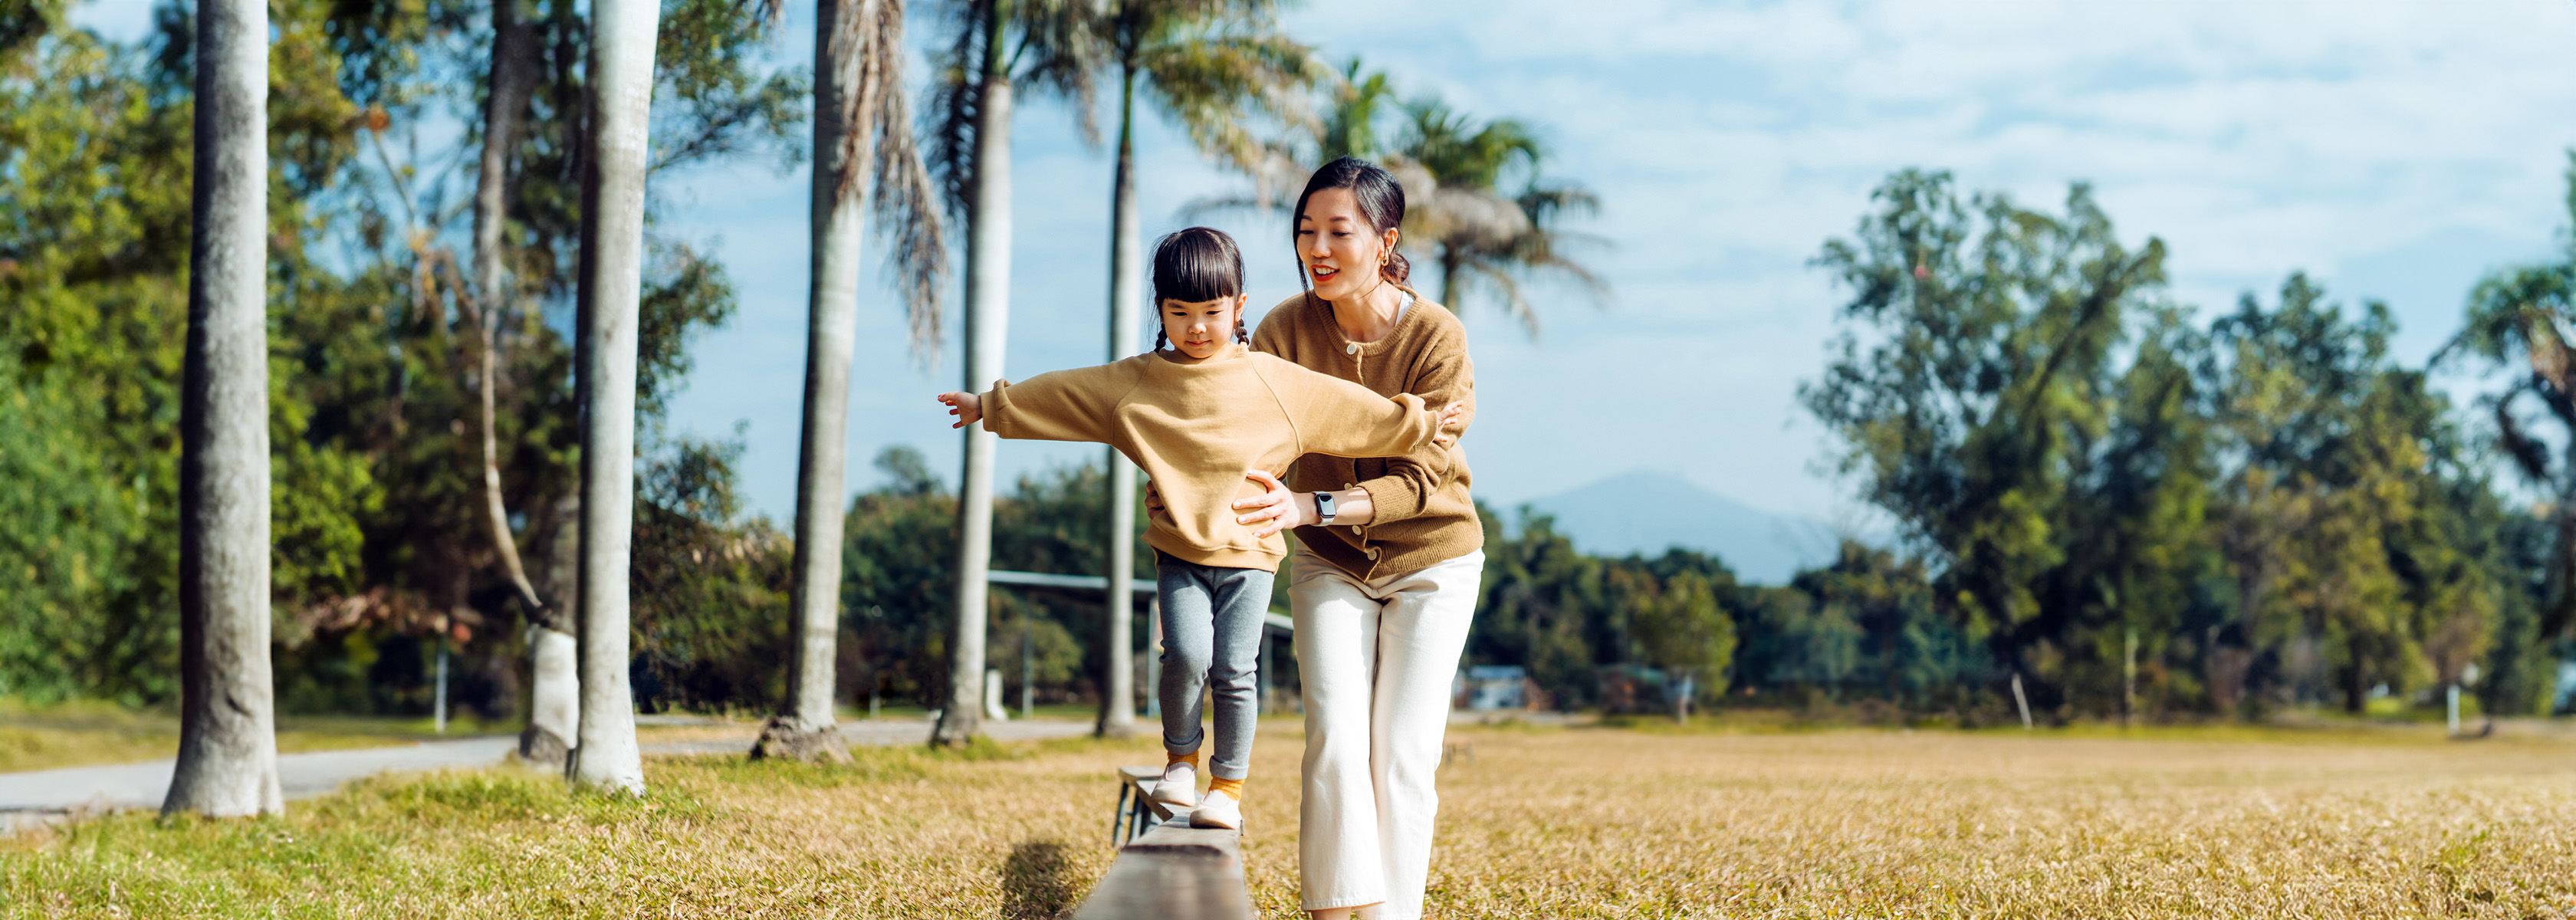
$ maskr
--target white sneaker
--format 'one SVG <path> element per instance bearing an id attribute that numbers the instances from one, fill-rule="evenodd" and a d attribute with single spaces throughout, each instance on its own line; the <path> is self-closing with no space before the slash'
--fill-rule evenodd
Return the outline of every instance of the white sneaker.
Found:
<path id="1" fill-rule="evenodd" d="M 1190 827 L 1235 830 L 1241 829 L 1242 817 L 1239 801 L 1232 795 L 1221 791 L 1211 790 L 1191 815 Z"/>
<path id="2" fill-rule="evenodd" d="M 1197 807 L 1199 802 L 1196 786 L 1195 769 L 1188 761 L 1181 761 L 1168 764 L 1160 779 L 1156 784 L 1151 794 L 1152 800 L 1172 809 L 1187 809 Z"/>

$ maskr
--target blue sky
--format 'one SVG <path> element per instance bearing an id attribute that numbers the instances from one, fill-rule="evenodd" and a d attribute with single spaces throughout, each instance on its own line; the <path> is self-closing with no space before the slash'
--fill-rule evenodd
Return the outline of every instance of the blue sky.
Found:
<path id="1" fill-rule="evenodd" d="M 1466 442 L 1481 498 L 1508 506 L 1637 468 L 1667 471 L 1758 508 L 1850 523 L 1866 517 L 1818 466 L 1832 448 L 1794 402 L 1796 385 L 1820 372 L 1838 293 L 1807 261 L 1827 238 L 1848 232 L 1885 174 L 1910 166 L 1953 170 L 1963 185 L 2054 207 L 2071 181 L 2089 181 L 2127 239 L 2167 242 L 2173 298 L 2211 313 L 2306 269 L 2340 299 L 2385 298 L 2403 325 L 2398 355 L 2420 363 L 2454 327 L 2466 288 L 2487 268 L 2546 255 L 2563 240 L 2565 156 L 2576 128 L 2576 2 L 2002 2 L 1751 3 L 1313 0 L 1287 16 L 1287 30 L 1337 60 L 1357 54 L 1411 96 L 1432 92 L 1475 116 L 1520 118 L 1541 127 L 1554 175 L 1599 191 L 1604 212 L 1582 228 L 1608 244 L 1588 257 L 1615 286 L 1606 308 L 1541 287 L 1542 338 L 1534 342 L 1482 303 L 1463 304 L 1478 372 L 1479 423 Z M 794 492 L 806 285 L 806 178 L 768 164 L 742 164 L 657 183 L 667 233 L 713 246 L 743 295 L 734 323 L 696 343 L 697 370 L 673 406 L 674 428 L 708 437 L 743 432 L 745 493 L 755 511 L 784 516 Z M 1108 156 L 1082 145 L 1062 104 L 1024 105 L 1014 146 L 1017 214 L 1008 376 L 1104 360 Z M 959 443 L 930 397 L 959 383 L 955 340 L 928 371 L 908 355 L 898 309 L 872 269 L 864 300 L 850 417 L 853 491 L 876 482 L 866 460 L 887 444 L 918 446 L 953 483 Z M 1141 196 L 1148 235 L 1177 228 L 1183 203 L 1244 185 L 1199 160 L 1167 125 L 1142 132 Z M 1294 290 L 1293 264 L 1276 218 L 1214 220 L 1246 242 L 1256 305 Z M 1001 461 L 1006 477 L 1097 456 L 1097 448 L 1006 442 Z M 132 36 L 146 20 L 142 0 L 98 0 L 77 15 L 107 34 Z M 778 59 L 810 53 L 811 5 L 792 4 Z M 915 42 L 932 40 L 933 22 L 916 14 Z"/>

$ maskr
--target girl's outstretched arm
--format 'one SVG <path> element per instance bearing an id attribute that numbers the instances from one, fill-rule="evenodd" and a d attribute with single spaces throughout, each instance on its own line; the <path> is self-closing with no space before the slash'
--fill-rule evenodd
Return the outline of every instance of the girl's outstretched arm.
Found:
<path id="1" fill-rule="evenodd" d="M 1008 439 L 1106 442 L 1114 432 L 1114 409 L 1138 381 L 1137 361 L 1131 361 L 1050 372 L 1017 383 L 1001 380 L 985 393 L 945 393 L 939 398 L 958 419 L 953 428 L 980 421 L 986 430 Z"/>

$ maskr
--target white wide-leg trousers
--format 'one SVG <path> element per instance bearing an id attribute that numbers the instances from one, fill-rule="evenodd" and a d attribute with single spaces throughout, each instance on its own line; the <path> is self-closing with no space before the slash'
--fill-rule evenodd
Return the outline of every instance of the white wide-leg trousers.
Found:
<path id="1" fill-rule="evenodd" d="M 1475 609 L 1483 562 L 1481 551 L 1413 571 L 1361 582 L 1299 548 L 1290 585 L 1306 730 L 1299 841 L 1303 908 L 1308 910 L 1371 905 L 1359 915 L 1370 920 L 1413 920 L 1421 915 L 1438 801 L 1435 782 L 1457 669 Z"/>

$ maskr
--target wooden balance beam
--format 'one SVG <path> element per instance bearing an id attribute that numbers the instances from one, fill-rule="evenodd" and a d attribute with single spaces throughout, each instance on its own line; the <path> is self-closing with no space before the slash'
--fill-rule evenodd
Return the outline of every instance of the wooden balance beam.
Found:
<path id="1" fill-rule="evenodd" d="M 1121 795 L 1113 820 L 1113 843 L 1123 843 L 1115 862 L 1074 915 L 1075 920 L 1253 920 L 1257 915 L 1248 894 L 1241 856 L 1239 831 L 1189 828 L 1189 810 L 1172 810 L 1152 800 L 1150 793 L 1161 772 L 1150 767 L 1122 767 Z"/>

